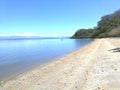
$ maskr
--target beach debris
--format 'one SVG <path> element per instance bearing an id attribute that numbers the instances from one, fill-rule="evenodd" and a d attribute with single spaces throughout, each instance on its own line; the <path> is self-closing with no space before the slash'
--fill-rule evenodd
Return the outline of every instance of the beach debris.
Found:
<path id="1" fill-rule="evenodd" d="M 119 52 L 120 52 L 120 48 L 114 48 L 116 49 L 111 49 L 108 51 Z"/>

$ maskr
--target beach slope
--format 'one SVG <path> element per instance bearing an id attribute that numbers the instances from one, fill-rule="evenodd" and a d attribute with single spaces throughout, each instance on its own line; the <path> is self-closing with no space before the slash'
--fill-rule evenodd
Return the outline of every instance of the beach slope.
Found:
<path id="1" fill-rule="evenodd" d="M 114 39 L 96 39 L 95 41 L 81 49 L 71 53 L 60 59 L 61 60 L 54 61 L 46 65 L 38 67 L 34 69 L 20 75 L 13 79 L 6 82 L 4 81 L 2 81 L 0 86 L 0 90 L 120 90 L 120 39 L 118 38 Z"/>

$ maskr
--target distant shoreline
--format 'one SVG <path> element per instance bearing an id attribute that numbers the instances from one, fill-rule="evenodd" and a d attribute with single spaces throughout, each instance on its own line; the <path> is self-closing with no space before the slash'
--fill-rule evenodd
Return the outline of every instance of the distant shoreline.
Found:
<path id="1" fill-rule="evenodd" d="M 70 39 L 70 37 L 65 37 L 67 36 L 63 37 L 48 37 L 34 36 L 0 36 L 0 40 L 33 40 L 46 39 Z"/>

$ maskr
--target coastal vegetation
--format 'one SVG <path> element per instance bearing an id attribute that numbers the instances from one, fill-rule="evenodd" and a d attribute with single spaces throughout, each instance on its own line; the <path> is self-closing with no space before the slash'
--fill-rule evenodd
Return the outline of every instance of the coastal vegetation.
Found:
<path id="1" fill-rule="evenodd" d="M 103 16 L 103 18 L 102 16 L 100 22 L 99 20 L 96 27 L 91 29 L 81 29 L 77 30 L 73 36 L 71 37 L 74 38 L 99 38 L 114 37 L 120 37 L 120 10 L 117 10 L 117 11 L 111 14 Z"/>

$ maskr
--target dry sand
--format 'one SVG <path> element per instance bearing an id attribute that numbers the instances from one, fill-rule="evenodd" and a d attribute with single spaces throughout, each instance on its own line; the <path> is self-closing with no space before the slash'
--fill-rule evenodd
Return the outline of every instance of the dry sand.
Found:
<path id="1" fill-rule="evenodd" d="M 81 49 L 67 55 L 59 60 L 53 62 L 41 67 L 38 67 L 32 70 L 22 74 L 11 80 L 6 82 L 2 81 L 1 85 L 0 86 L 0 90 L 120 90 L 120 49 L 119 51 L 120 45 L 120 38 L 115 38 L 117 39 L 98 39 L 93 42 L 85 47 Z"/>

